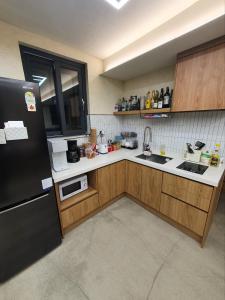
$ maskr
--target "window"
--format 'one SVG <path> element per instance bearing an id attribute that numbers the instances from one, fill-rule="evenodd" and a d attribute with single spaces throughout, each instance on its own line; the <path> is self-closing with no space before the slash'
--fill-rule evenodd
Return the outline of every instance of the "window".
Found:
<path id="1" fill-rule="evenodd" d="M 43 107 L 44 120 L 47 136 L 62 136 L 87 134 L 87 104 L 86 81 L 86 64 L 69 60 L 47 53 L 21 45 L 20 48 L 23 66 L 26 80 L 35 82 L 39 84 L 41 99 Z"/>

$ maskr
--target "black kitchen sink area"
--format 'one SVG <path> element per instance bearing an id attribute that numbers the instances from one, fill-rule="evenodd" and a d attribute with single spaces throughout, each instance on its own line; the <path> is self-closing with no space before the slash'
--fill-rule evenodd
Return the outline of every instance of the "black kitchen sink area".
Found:
<path id="1" fill-rule="evenodd" d="M 145 154 L 141 154 L 137 156 L 136 157 L 144 160 L 153 162 L 161 164 L 164 164 L 173 159 L 174 158 L 159 155 L 157 154 L 152 154 L 149 156 L 143 155 Z"/>
<path id="2" fill-rule="evenodd" d="M 187 171 L 198 174 L 202 175 L 208 168 L 208 166 L 201 165 L 199 164 L 193 163 L 186 161 L 184 162 L 178 166 L 176 168 Z"/>

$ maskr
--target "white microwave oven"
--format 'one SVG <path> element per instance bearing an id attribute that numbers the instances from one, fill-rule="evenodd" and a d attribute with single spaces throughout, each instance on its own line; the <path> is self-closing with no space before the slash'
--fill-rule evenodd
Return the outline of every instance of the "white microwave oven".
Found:
<path id="1" fill-rule="evenodd" d="M 87 175 L 83 175 L 83 176 L 74 177 L 73 179 L 60 183 L 59 186 L 60 200 L 63 201 L 70 197 L 83 191 L 87 189 L 88 187 Z"/>

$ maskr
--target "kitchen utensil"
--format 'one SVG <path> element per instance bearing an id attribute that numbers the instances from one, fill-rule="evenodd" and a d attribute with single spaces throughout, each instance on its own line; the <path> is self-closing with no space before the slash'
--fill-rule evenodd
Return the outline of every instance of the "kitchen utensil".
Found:
<path id="1" fill-rule="evenodd" d="M 192 150 L 192 145 L 190 143 L 186 143 L 187 147 L 187 149 L 188 153 L 193 154 L 194 152 L 193 148 Z"/>
<path id="2" fill-rule="evenodd" d="M 195 150 L 201 150 L 206 144 L 199 141 L 198 140 L 195 144 L 195 148 L 196 146 Z"/>

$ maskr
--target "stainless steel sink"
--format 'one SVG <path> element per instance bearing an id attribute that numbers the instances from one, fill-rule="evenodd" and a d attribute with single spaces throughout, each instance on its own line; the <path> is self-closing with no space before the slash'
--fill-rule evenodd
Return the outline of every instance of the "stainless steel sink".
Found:
<path id="1" fill-rule="evenodd" d="M 172 158 L 164 156 L 163 156 L 156 154 L 152 154 L 149 156 L 143 155 L 145 154 L 141 154 L 135 157 L 142 159 L 143 159 L 147 161 L 156 162 L 154 163 L 164 164 L 171 160 L 172 160 Z"/>

